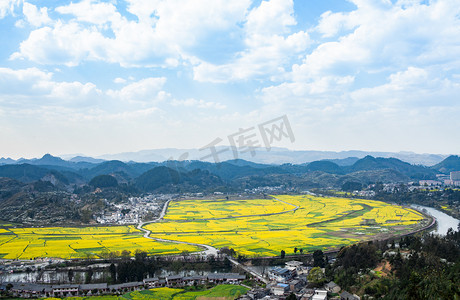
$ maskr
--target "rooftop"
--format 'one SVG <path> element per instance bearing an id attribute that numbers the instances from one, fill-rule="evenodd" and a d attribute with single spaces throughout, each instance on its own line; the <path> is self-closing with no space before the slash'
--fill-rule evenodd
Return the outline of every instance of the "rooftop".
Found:
<path id="1" fill-rule="evenodd" d="M 303 262 L 297 261 L 291 261 L 284 263 L 288 266 L 295 266 L 297 267 L 303 265 Z"/>

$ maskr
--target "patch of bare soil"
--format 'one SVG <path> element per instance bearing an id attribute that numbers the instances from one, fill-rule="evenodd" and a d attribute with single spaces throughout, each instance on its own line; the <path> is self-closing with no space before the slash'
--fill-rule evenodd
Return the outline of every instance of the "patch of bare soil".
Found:
<path id="1" fill-rule="evenodd" d="M 385 277 L 389 275 L 391 273 L 392 269 L 392 267 L 388 260 L 382 260 L 384 261 L 380 262 L 374 270 L 374 271 L 379 272 L 380 272 L 381 276 Z"/>

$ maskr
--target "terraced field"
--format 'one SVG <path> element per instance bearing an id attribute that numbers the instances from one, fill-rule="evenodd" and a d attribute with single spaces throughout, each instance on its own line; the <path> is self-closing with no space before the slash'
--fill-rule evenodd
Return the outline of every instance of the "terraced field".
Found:
<path id="1" fill-rule="evenodd" d="M 423 227 L 428 222 L 423 215 L 414 210 L 377 201 L 331 197 L 297 196 L 282 195 L 272 199 L 246 200 L 233 200 L 229 203 L 225 200 L 192 200 L 172 202 L 163 221 L 146 225 L 146 229 L 152 231 L 151 236 L 163 239 L 210 245 L 217 248 L 226 246 L 233 248 L 238 252 L 250 256 L 276 256 L 283 250 L 290 255 L 295 247 L 305 252 L 320 249 L 327 250 L 364 240 L 405 233 Z"/>
<path id="2" fill-rule="evenodd" d="M 200 248 L 191 245 L 160 242 L 149 239 L 143 237 L 143 233 L 132 226 L 107 226 L 103 227 L 94 227 L 72 228 L 59 227 L 39 228 L 4 228 L 0 229 L 0 258 L 11 259 L 31 259 L 41 257 L 55 257 L 68 259 L 77 258 L 98 257 L 110 251 L 117 251 L 128 250 L 133 252 L 137 249 L 143 250 L 151 254 L 175 254 L 180 253 L 185 250 L 191 252 L 200 251 Z"/>

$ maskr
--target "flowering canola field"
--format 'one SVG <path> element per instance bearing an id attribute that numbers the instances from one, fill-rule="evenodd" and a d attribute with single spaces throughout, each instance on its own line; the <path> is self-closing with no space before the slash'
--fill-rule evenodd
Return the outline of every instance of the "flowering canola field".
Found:
<path id="1" fill-rule="evenodd" d="M 145 251 L 151 254 L 175 254 L 180 253 L 185 250 L 190 252 L 201 251 L 197 247 L 189 245 L 154 241 L 143 237 L 143 233 L 131 225 L 132 226 L 110 226 L 73 228 L 61 227 L 35 228 L 2 228 L 0 231 L 0 258 L 9 259 L 31 259 L 41 257 L 55 257 L 68 259 L 77 258 L 97 257 L 107 252 L 128 250 L 133 253 L 137 249 Z"/>
<path id="2" fill-rule="evenodd" d="M 181 200 L 179 205 L 175 204 L 168 207 L 168 212 L 164 219 L 167 220 L 178 220 L 213 219 L 235 217 L 247 216 L 249 211 L 259 215 L 265 214 L 282 213 L 294 209 L 295 205 L 288 205 L 275 199 L 269 199 L 227 200 L 204 199 L 200 200 Z M 202 209 L 206 206 L 205 210 Z"/>
<path id="3" fill-rule="evenodd" d="M 164 239 L 211 245 L 217 248 L 228 247 L 234 248 L 238 253 L 250 256 L 278 256 L 281 250 L 285 250 L 287 254 L 292 254 L 295 247 L 307 252 L 319 249 L 327 250 L 364 240 L 369 240 L 381 236 L 401 234 L 427 225 L 428 220 L 420 213 L 412 209 L 371 200 L 330 197 L 319 197 L 307 195 L 277 195 L 270 199 L 246 200 L 188 200 L 171 202 L 163 222 L 149 224 L 144 227 L 152 232 L 151 236 Z"/>
<path id="4" fill-rule="evenodd" d="M 145 225 L 145 229 L 151 230 L 152 237 L 168 240 L 211 245 L 217 248 L 228 247 L 234 248 L 240 254 L 251 256 L 276 256 L 283 250 L 292 255 L 294 248 L 309 252 L 319 249 L 326 250 L 361 241 L 405 233 L 426 226 L 428 221 L 423 215 L 412 209 L 371 200 L 328 197 L 278 195 L 268 199 L 232 200 L 216 199 L 184 200 L 171 202 L 166 215 L 161 222 Z M 151 254 L 178 254 L 184 251 L 193 252 L 202 250 L 192 245 L 156 241 L 142 237 L 143 233 L 132 226 L 107 226 L 74 228 L 62 227 L 32 228 L 13 228 L 5 226 L 0 227 L 0 258 L 11 259 L 31 259 L 41 257 L 77 258 L 102 257 L 106 252 L 128 250 L 133 252 L 137 249 L 145 251 Z"/>

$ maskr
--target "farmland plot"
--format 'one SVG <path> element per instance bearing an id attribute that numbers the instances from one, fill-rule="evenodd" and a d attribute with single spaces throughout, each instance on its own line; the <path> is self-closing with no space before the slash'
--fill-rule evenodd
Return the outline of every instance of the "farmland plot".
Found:
<path id="1" fill-rule="evenodd" d="M 185 250 L 190 252 L 201 251 L 198 247 L 188 245 L 154 241 L 143 237 L 143 233 L 132 226 L 101 226 L 97 227 L 68 228 L 64 227 L 32 228 L 11 228 L 0 230 L 0 257 L 7 259 L 31 259 L 41 257 L 53 257 L 69 259 L 74 258 L 100 257 L 104 253 L 112 251 L 119 251 L 128 250 L 133 252 L 138 249 L 147 252 L 152 255 L 157 254 L 178 254 Z"/>
<path id="2" fill-rule="evenodd" d="M 217 248 L 230 247 L 242 254 L 250 256 L 276 256 L 283 250 L 290 255 L 295 247 L 305 252 L 320 249 L 324 250 L 333 249 L 360 241 L 409 232 L 427 224 L 425 217 L 415 210 L 378 201 L 331 197 L 317 197 L 306 195 L 297 196 L 279 195 L 270 199 L 248 200 L 233 200 L 228 202 L 228 207 L 225 200 L 192 200 L 172 202 L 163 221 L 158 223 L 148 224 L 145 228 L 152 231 L 153 237 L 186 242 L 211 245 Z"/>

